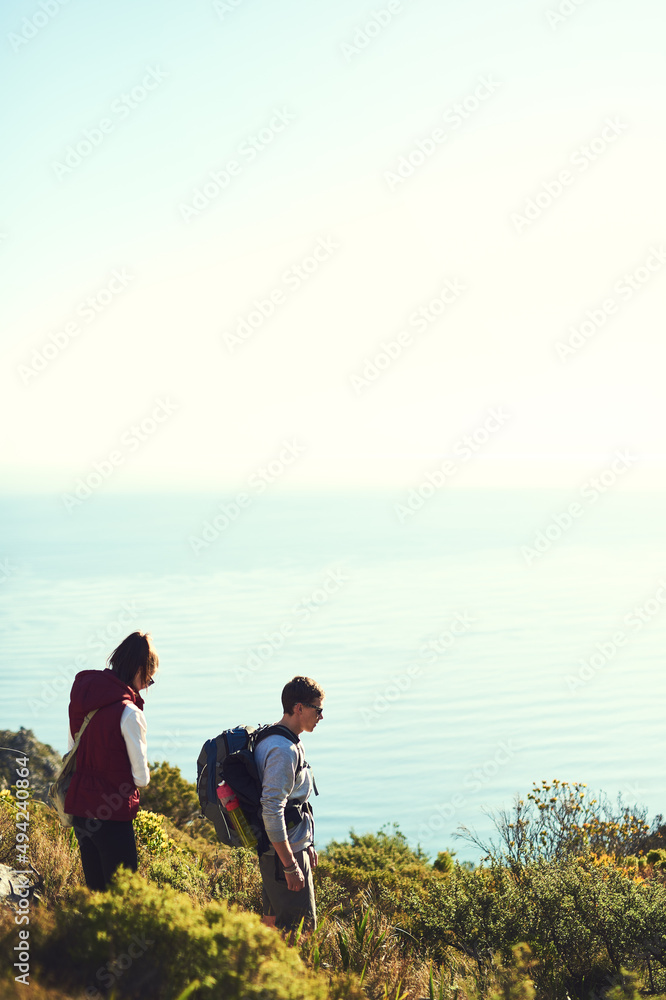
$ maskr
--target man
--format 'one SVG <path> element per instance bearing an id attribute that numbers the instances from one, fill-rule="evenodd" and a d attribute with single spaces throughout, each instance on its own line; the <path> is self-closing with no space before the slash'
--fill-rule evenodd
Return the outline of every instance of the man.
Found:
<path id="1" fill-rule="evenodd" d="M 285 685 L 281 696 L 284 715 L 278 724 L 290 732 L 284 735 L 274 734 L 259 742 L 254 755 L 262 788 L 261 805 L 263 822 L 272 847 L 259 858 L 263 886 L 264 924 L 282 929 L 293 929 L 304 919 L 304 927 L 316 927 L 316 910 L 312 872 L 317 863 L 317 854 L 314 848 L 314 824 L 309 798 L 315 786 L 309 765 L 305 761 L 303 746 L 298 737 L 304 732 L 312 732 L 323 716 L 324 690 L 310 678 L 297 676 Z"/>

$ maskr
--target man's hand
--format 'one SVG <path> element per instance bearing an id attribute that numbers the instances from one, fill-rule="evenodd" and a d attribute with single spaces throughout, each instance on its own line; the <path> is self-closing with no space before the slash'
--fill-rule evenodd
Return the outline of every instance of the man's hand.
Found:
<path id="1" fill-rule="evenodd" d="M 299 891 L 305 887 L 305 880 L 304 875 L 300 867 L 297 866 L 296 870 L 293 872 L 285 872 L 285 875 L 288 889 L 294 891 Z"/>
<path id="2" fill-rule="evenodd" d="M 294 891 L 299 891 L 305 887 L 305 877 L 295 857 L 292 852 L 291 847 L 288 841 L 282 841 L 280 842 L 272 842 L 278 856 L 282 864 L 288 889 Z M 287 869 L 295 867 L 294 872 L 288 872 Z M 312 856 L 310 855 L 311 865 L 312 863 Z M 308 847 L 308 851 L 312 850 Z"/>
<path id="3" fill-rule="evenodd" d="M 313 845 L 310 845 L 307 849 L 310 862 L 312 869 L 316 868 L 318 861 L 318 855 Z"/>

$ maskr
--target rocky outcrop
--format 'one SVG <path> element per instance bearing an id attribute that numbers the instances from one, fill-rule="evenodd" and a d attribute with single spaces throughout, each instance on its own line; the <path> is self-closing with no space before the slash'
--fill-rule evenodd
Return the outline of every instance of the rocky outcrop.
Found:
<path id="1" fill-rule="evenodd" d="M 15 756 L 26 755 L 29 759 L 30 797 L 47 802 L 48 789 L 62 761 L 60 754 L 50 746 L 39 742 L 32 731 L 22 727 L 18 732 L 7 730 L 0 730 L 0 754 L 0 789 L 7 789 L 17 781 Z"/>

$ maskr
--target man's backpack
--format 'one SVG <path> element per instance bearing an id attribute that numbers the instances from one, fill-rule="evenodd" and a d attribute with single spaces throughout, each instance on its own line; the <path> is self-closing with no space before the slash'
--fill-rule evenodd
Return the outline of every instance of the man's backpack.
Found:
<path id="1" fill-rule="evenodd" d="M 240 839 L 217 795 L 217 787 L 224 780 L 237 794 L 240 806 L 257 840 L 257 852 L 261 855 L 271 846 L 262 821 L 260 802 L 262 789 L 254 757 L 256 746 L 268 736 L 281 735 L 294 744 L 299 742 L 299 737 L 286 727 L 277 724 L 257 727 L 241 726 L 226 730 L 213 739 L 206 741 L 197 759 L 197 792 L 202 814 L 212 822 L 219 840 L 229 846 L 242 846 Z M 301 822 L 304 807 L 309 811 L 309 803 L 287 803 L 285 810 L 285 822 L 288 828 Z M 297 768 L 297 775 L 305 765 L 304 760 Z"/>

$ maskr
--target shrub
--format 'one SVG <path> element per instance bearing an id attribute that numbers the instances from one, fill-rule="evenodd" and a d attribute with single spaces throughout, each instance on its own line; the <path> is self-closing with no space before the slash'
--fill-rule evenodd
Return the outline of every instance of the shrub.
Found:
<path id="1" fill-rule="evenodd" d="M 648 825 L 646 808 L 625 806 L 620 796 L 615 807 L 602 792 L 595 799 L 589 796 L 585 784 L 578 782 L 570 783 L 555 779 L 551 782 L 534 783 L 526 799 L 517 798 L 511 811 L 501 810 L 495 818 L 495 825 L 500 837 L 499 844 L 482 842 L 467 827 L 460 827 L 458 835 L 480 847 L 488 857 L 502 857 L 510 861 L 526 863 L 537 858 L 551 859 L 569 854 L 589 851 L 621 857 L 635 854 L 660 837 L 662 817 L 658 816 Z"/>
<path id="2" fill-rule="evenodd" d="M 156 813 L 141 809 L 134 820 L 134 831 L 137 844 L 137 852 L 139 856 L 139 860 L 148 862 L 155 857 L 163 855 L 173 849 L 177 849 L 175 842 L 164 829 L 164 817 Z"/>
<path id="3" fill-rule="evenodd" d="M 513 865 L 511 869 L 497 862 L 469 873 L 458 865 L 446 881 L 429 881 L 425 903 L 411 915 L 411 931 L 420 939 L 422 947 L 440 961 L 447 961 L 447 946 L 475 961 L 479 977 L 485 984 L 496 955 L 506 964 L 511 963 L 512 947 L 521 941 L 530 944 L 538 963 L 533 976 L 540 995 L 558 998 L 602 995 L 624 968 L 649 971 L 654 985 L 661 989 L 661 970 L 666 970 L 666 889 L 661 880 L 637 881 L 614 863 L 602 863 L 590 856 L 549 861 L 537 861 L 525 866 Z"/>
<path id="4" fill-rule="evenodd" d="M 263 910 L 262 897 L 262 884 L 256 852 L 246 848 L 239 847 L 230 850 L 212 877 L 212 897 L 218 899 L 225 899 L 253 912 L 261 914 Z"/>
<path id="5" fill-rule="evenodd" d="M 440 851 L 433 863 L 433 869 L 440 872 L 447 874 L 451 873 L 454 869 L 454 858 L 455 852 L 452 853 L 448 851 Z"/>
<path id="6" fill-rule="evenodd" d="M 348 905 L 360 900 L 369 888 L 376 904 L 396 920 L 403 920 L 406 905 L 418 905 L 423 898 L 424 886 L 429 880 L 443 878 L 427 863 L 427 856 L 418 849 L 413 852 L 403 835 L 395 825 L 389 834 L 384 828 L 376 834 L 357 835 L 352 830 L 349 843 L 333 841 L 321 854 L 316 874 L 317 883 L 333 903 L 344 899 Z"/>
<path id="7" fill-rule="evenodd" d="M 56 912 L 52 932 L 35 936 L 33 960 L 39 982 L 88 990 L 91 997 L 98 990 L 114 988 L 117 998 L 143 997 L 147 1000 L 175 1000 L 188 986 L 198 983 L 188 995 L 193 1000 L 253 1000 L 325 1000 L 328 991 L 324 980 L 308 973 L 294 949 L 290 949 L 274 930 L 264 927 L 256 916 L 228 909 L 225 903 L 214 902 L 202 907 L 193 906 L 188 897 L 168 887 L 159 888 L 137 875 L 121 870 L 106 893 L 92 894 L 82 890 L 74 900 L 74 905 Z"/>
<path id="8" fill-rule="evenodd" d="M 532 978 L 533 971 L 539 964 L 532 959 L 531 949 L 523 942 L 512 947 L 512 961 L 507 965 L 495 971 L 496 987 L 489 992 L 489 1000 L 533 1000 L 535 993 L 534 982 Z"/>
<path id="9" fill-rule="evenodd" d="M 147 811 L 161 814 L 167 817 L 180 829 L 186 828 L 188 824 L 192 823 L 200 816 L 200 808 L 195 784 L 184 779 L 179 768 L 170 764 L 166 761 L 158 761 L 150 764 L 150 784 L 140 790 L 141 807 Z"/>
<path id="10" fill-rule="evenodd" d="M 376 834 L 370 833 L 360 836 L 350 831 L 350 843 L 332 841 L 321 854 L 321 858 L 325 859 L 334 865 L 347 865 L 363 871 L 370 872 L 382 869 L 393 871 L 415 865 L 422 869 L 426 867 L 427 857 L 420 849 L 413 851 L 409 846 L 406 839 L 395 823 L 391 834 L 384 827 Z"/>
<path id="11" fill-rule="evenodd" d="M 185 892 L 198 902 L 202 903 L 210 900 L 212 896 L 212 877 L 205 871 L 203 859 L 193 851 L 181 847 L 170 837 L 165 829 L 165 817 L 141 809 L 134 822 L 140 873 L 160 887 L 167 885 L 181 892 Z"/>
<path id="12" fill-rule="evenodd" d="M 181 856 L 159 858 L 151 862 L 146 873 L 148 879 L 159 887 L 167 885 L 181 892 L 186 893 L 199 903 L 207 902 L 211 898 L 209 877 L 201 869 L 196 861 L 192 861 Z"/>
<path id="13" fill-rule="evenodd" d="M 426 954 L 441 962 L 445 962 L 451 949 L 474 961 L 480 973 L 491 964 L 495 953 L 499 950 L 507 962 L 511 956 L 511 946 L 524 938 L 520 933 L 523 922 L 524 902 L 509 871 L 497 863 L 490 867 L 471 870 L 458 864 L 446 878 L 432 879 L 425 884 L 425 898 L 420 904 L 411 908 L 409 929 L 418 939 Z"/>

